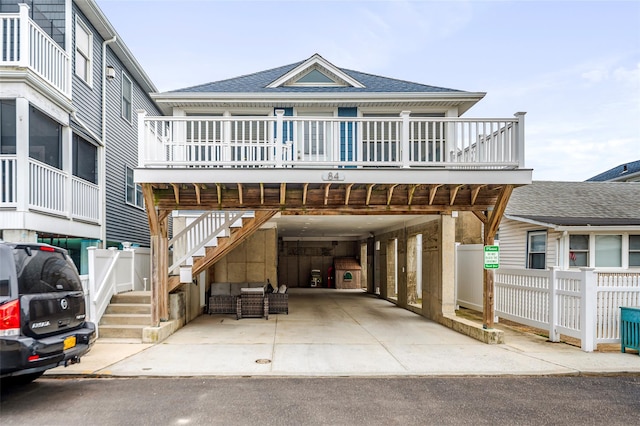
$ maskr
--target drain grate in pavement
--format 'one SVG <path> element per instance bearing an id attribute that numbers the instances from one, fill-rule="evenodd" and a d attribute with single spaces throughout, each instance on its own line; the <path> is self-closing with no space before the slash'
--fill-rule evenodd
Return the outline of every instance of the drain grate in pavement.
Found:
<path id="1" fill-rule="evenodd" d="M 269 359 L 257 359 L 255 362 L 255 363 L 260 364 L 266 364 L 271 363 L 271 360 Z"/>

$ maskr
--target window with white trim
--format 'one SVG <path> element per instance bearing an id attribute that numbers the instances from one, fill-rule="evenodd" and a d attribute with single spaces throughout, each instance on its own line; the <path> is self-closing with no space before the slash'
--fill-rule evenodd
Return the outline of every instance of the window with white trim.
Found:
<path id="1" fill-rule="evenodd" d="M 595 267 L 622 267 L 622 235 L 595 235 Z"/>
<path id="2" fill-rule="evenodd" d="M 569 265 L 572 267 L 584 267 L 588 266 L 589 260 L 589 235 L 570 235 L 570 239 L 569 248 L 570 251 L 569 256 Z"/>
<path id="3" fill-rule="evenodd" d="M 528 231 L 527 258 L 527 268 L 532 269 L 546 269 L 546 253 L 547 231 Z"/>
<path id="4" fill-rule="evenodd" d="M 129 122 L 133 121 L 132 120 L 132 82 L 130 78 L 124 73 L 122 73 L 121 104 L 121 116 Z"/>
<path id="5" fill-rule="evenodd" d="M 75 34 L 75 74 L 81 79 L 91 86 L 92 83 L 93 41 L 93 35 L 85 25 L 76 17 Z"/>
<path id="6" fill-rule="evenodd" d="M 628 261 L 629 267 L 640 267 L 640 235 L 629 235 L 629 251 L 628 255 L 629 257 Z"/>
<path id="7" fill-rule="evenodd" d="M 144 202 L 142 192 L 141 185 L 135 183 L 133 175 L 133 169 L 129 167 L 126 167 L 126 200 L 127 204 L 130 204 L 140 208 L 144 208 Z"/>

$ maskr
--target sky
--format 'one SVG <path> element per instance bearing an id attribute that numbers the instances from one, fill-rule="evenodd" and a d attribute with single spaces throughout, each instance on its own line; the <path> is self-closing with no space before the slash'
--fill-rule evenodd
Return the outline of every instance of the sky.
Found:
<path id="1" fill-rule="evenodd" d="M 299 0 L 279 1 L 208 0 L 192 1 L 156 0 L 96 0 L 100 7 L 160 92 L 168 91 L 248 74 L 302 61 L 317 53 L 338 67 L 430 85 L 474 92 L 487 92 L 486 97 L 463 115 L 470 118 L 511 118 L 515 112 L 525 111 L 525 167 L 534 169 L 533 180 L 582 181 L 616 166 L 640 159 L 640 0 L 616 1 L 429 1 L 378 0 L 320 1 Z"/>

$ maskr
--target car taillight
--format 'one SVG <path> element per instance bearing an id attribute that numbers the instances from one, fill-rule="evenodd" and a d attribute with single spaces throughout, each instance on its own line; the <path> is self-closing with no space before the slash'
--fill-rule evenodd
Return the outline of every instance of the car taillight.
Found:
<path id="1" fill-rule="evenodd" d="M 52 247 L 44 246 L 40 246 L 40 251 L 54 252 L 56 250 Z"/>
<path id="2" fill-rule="evenodd" d="M 12 336 L 20 334 L 20 306 L 19 299 L 0 305 L 0 336 Z"/>

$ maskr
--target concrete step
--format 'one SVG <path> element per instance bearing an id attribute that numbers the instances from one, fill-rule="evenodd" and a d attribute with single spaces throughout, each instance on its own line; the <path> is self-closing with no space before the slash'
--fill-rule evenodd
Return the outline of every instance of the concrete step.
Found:
<path id="1" fill-rule="evenodd" d="M 125 314 L 105 314 L 101 317 L 100 325 L 137 325 L 150 326 L 152 322 L 150 314 L 131 314 L 127 313 Z"/>
<path id="2" fill-rule="evenodd" d="M 123 303 L 112 303 L 108 305 L 105 311 L 105 314 L 142 314 L 151 315 L 151 304 Z"/>
<path id="3" fill-rule="evenodd" d="M 133 291 L 131 292 L 122 293 L 112 296 L 111 303 L 122 304 L 122 303 L 145 304 L 151 304 L 151 291 Z"/>
<path id="4" fill-rule="evenodd" d="M 142 339 L 142 330 L 147 326 L 139 325 L 99 325 L 99 334 L 100 338 L 117 338 L 138 339 Z"/>

